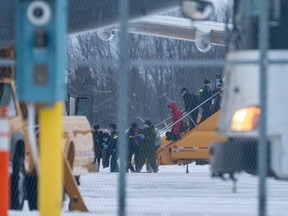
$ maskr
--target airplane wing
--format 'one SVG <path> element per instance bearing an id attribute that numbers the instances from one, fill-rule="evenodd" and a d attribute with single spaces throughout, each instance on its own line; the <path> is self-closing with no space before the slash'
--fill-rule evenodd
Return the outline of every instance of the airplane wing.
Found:
<path id="1" fill-rule="evenodd" d="M 228 34 L 226 30 L 227 26 L 229 29 L 233 26 L 230 24 L 227 25 L 224 23 L 205 21 L 192 21 L 189 19 L 177 17 L 156 15 L 141 19 L 135 22 L 130 22 L 129 24 L 128 31 L 132 33 L 143 34 L 163 37 L 183 40 L 190 41 L 194 41 L 197 47 L 200 51 L 205 52 L 209 50 L 211 45 L 223 46 L 227 46 Z"/>
<path id="2" fill-rule="evenodd" d="M 189 19 L 178 17 L 159 15 L 155 15 L 139 19 L 135 21 L 130 21 L 128 27 L 128 31 L 131 33 L 139 34 L 169 38 L 190 41 L 194 41 L 200 52 L 205 52 L 210 51 L 211 45 L 222 46 L 226 46 L 229 38 L 229 33 L 225 30 L 233 28 L 232 24 L 227 24 L 223 23 L 207 21 L 192 21 Z M 114 31 L 118 31 L 119 27 L 115 26 L 109 29 L 100 30 L 98 35 L 101 37 L 101 33 L 111 33 Z M 107 39 L 111 39 L 111 37 L 107 37 Z"/>
<path id="3" fill-rule="evenodd" d="M 211 44 L 215 45 L 224 46 L 226 45 L 226 24 L 217 22 L 203 21 L 194 21 L 194 22 L 189 19 L 177 17 L 156 15 L 154 16 L 150 16 L 146 18 L 138 20 L 139 21 L 129 23 L 128 31 L 131 33 L 136 33 L 163 37 L 191 41 L 195 41 L 197 31 L 201 31 L 202 33 L 209 34 L 211 39 Z M 227 27 L 231 28 L 231 24 Z"/>
<path id="4" fill-rule="evenodd" d="M 96 29 L 107 26 L 112 26 L 118 23 L 118 0 L 68 0 L 68 33 L 74 33 Z M 129 20 L 134 20 L 148 15 L 166 12 L 179 8 L 179 0 L 130 0 Z M 16 7 L 17 0 L 0 0 L 0 46 L 6 46 L 14 44 L 14 35 Z"/>

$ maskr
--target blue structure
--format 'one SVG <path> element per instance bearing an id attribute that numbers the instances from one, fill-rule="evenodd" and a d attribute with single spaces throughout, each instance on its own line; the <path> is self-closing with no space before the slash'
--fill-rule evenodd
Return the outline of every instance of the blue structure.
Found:
<path id="1" fill-rule="evenodd" d="M 20 100 L 32 103 L 38 102 L 53 103 L 57 101 L 64 100 L 65 93 L 64 74 L 66 62 L 66 46 L 65 41 L 67 25 L 67 9 L 66 0 L 33 1 L 29 0 L 18 0 L 16 5 L 16 27 L 15 31 L 16 37 L 16 67 L 17 73 L 16 77 L 17 91 Z"/>

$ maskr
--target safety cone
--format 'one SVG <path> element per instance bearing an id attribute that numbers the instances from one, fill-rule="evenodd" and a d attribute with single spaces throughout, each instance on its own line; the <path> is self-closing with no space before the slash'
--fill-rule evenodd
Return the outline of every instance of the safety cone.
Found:
<path id="1" fill-rule="evenodd" d="M 6 216 L 8 215 L 9 203 L 9 173 L 8 168 L 9 170 L 9 123 L 7 117 L 8 111 L 7 107 L 0 107 L 0 190 L 1 188 L 0 198 L 1 202 L 0 203 L 0 215 L 2 216 Z"/>

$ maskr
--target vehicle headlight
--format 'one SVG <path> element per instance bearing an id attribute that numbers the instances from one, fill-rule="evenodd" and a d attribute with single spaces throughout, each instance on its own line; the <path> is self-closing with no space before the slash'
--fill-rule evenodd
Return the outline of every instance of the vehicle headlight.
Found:
<path id="1" fill-rule="evenodd" d="M 248 107 L 237 110 L 234 114 L 232 118 L 231 127 L 232 130 L 239 131 L 246 131 L 253 130 L 257 128 L 261 111 L 260 107 L 252 106 L 250 107 Z"/>

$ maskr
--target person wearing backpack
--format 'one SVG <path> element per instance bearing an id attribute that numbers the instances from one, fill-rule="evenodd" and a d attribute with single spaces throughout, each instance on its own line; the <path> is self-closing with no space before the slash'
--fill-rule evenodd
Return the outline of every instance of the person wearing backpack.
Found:
<path id="1" fill-rule="evenodd" d="M 157 168 L 155 149 L 156 133 L 154 129 L 150 120 L 146 120 L 144 124 L 144 129 L 142 130 L 143 136 L 143 142 L 142 144 L 143 146 L 141 154 L 142 154 L 138 161 L 138 165 L 136 167 L 136 172 L 140 172 L 143 166 L 147 159 L 150 162 L 153 172 L 158 172 L 158 166 Z"/>
<path id="2" fill-rule="evenodd" d="M 157 128 L 153 125 L 152 126 L 152 127 L 155 131 L 156 135 L 155 146 L 155 152 L 154 152 L 155 154 L 157 167 L 157 171 L 159 171 L 158 166 L 157 155 L 157 151 L 161 145 L 162 144 L 162 140 L 161 138 L 159 129 Z M 146 170 L 147 172 L 151 172 L 153 171 L 150 165 L 149 161 L 147 161 L 146 164 Z"/>
<path id="3" fill-rule="evenodd" d="M 182 117 L 182 111 L 178 108 L 174 102 L 170 102 L 168 106 L 169 110 L 170 109 L 172 116 L 172 120 L 173 124 L 171 132 L 173 136 L 173 140 L 175 141 L 181 139 L 180 135 L 181 131 Z"/>

